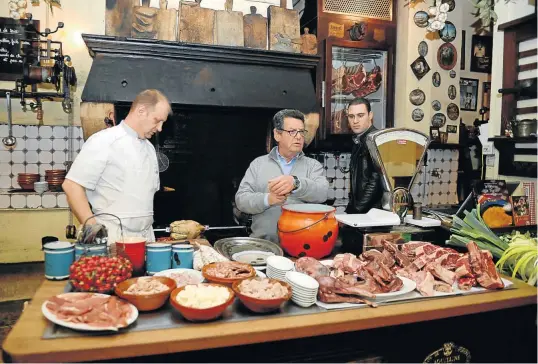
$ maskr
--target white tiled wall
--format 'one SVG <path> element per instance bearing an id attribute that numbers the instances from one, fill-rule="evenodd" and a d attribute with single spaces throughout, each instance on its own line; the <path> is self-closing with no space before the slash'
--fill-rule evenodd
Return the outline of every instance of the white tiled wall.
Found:
<path id="1" fill-rule="evenodd" d="M 336 207 L 337 213 L 341 213 L 345 211 L 349 198 L 349 171 L 350 153 L 340 153 L 322 152 L 324 153 L 309 154 L 309 157 L 316 159 L 323 165 L 325 171 L 325 175 L 328 179 L 330 183 L 330 186 L 328 194 L 328 199 L 335 199 L 333 206 Z"/>
<path id="2" fill-rule="evenodd" d="M 428 151 L 428 158 L 426 163 L 426 167 L 422 168 L 411 189 L 411 192 L 415 201 L 421 201 L 424 206 L 432 206 L 458 204 L 457 186 L 459 150 L 455 149 L 448 149 L 444 150 L 438 149 L 433 149 Z"/>
<path id="3" fill-rule="evenodd" d="M 55 126 L 13 125 L 13 135 L 17 141 L 15 147 L 9 148 L 0 143 L 0 209 L 35 208 L 68 208 L 65 194 L 56 192 L 47 192 L 42 195 L 34 193 L 7 193 L 12 189 L 21 189 L 16 180 L 18 173 L 39 173 L 43 182 L 46 169 L 65 169 L 67 161 L 73 161 L 80 150 L 83 143 L 81 127 Z M 8 124 L 0 124 L 0 140 L 8 135 Z"/>

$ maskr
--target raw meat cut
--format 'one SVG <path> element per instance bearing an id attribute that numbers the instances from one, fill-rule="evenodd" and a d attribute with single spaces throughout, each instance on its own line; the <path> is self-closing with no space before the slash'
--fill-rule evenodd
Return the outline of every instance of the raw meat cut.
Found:
<path id="1" fill-rule="evenodd" d="M 472 277 L 460 277 L 462 278 L 458 278 L 457 283 L 459 289 L 462 290 L 470 290 L 472 287 L 477 285 L 477 283 L 476 278 Z"/>
<path id="2" fill-rule="evenodd" d="M 475 274 L 477 282 L 483 287 L 487 289 L 499 289 L 504 288 L 504 284 L 498 274 L 492 259 L 492 254 L 488 251 L 481 251 L 475 243 L 471 241 L 467 245 L 469 253 L 469 259 L 472 272 Z"/>
<path id="3" fill-rule="evenodd" d="M 434 277 L 430 272 L 422 270 L 413 274 L 413 279 L 417 285 L 417 290 L 424 296 L 434 296 Z"/>
<path id="4" fill-rule="evenodd" d="M 452 292 L 452 285 L 450 285 L 444 282 L 435 280 L 433 286 L 433 287 L 435 291 L 444 292 Z"/>
<path id="5" fill-rule="evenodd" d="M 330 272 L 329 268 L 324 265 L 314 258 L 310 257 L 300 257 L 295 263 L 296 270 L 299 272 L 304 273 L 314 278 L 322 276 L 328 276 Z"/>
<path id="6" fill-rule="evenodd" d="M 375 298 L 375 296 L 358 288 L 348 287 L 337 279 L 330 277 L 318 277 L 318 281 L 320 285 L 318 295 L 321 302 L 330 303 L 340 303 L 344 302 L 353 303 L 365 303 L 373 307 L 377 307 L 376 304 L 363 298 L 356 297 L 358 295 Z"/>
<path id="7" fill-rule="evenodd" d="M 407 256 L 404 255 L 399 249 L 397 245 L 386 240 L 383 240 L 382 243 L 384 248 L 390 252 L 394 257 L 397 263 L 403 267 L 407 267 L 411 263 Z"/>
<path id="8" fill-rule="evenodd" d="M 433 263 L 428 263 L 428 264 L 425 268 L 425 270 L 429 271 L 434 277 L 438 278 L 443 281 L 450 285 L 451 285 L 455 282 L 456 277 L 455 273 L 447 269 L 442 267 L 440 264 L 432 262 Z"/>

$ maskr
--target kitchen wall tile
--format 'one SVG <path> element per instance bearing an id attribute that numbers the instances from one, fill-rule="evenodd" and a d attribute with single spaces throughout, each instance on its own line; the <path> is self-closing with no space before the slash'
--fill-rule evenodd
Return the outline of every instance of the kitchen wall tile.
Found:
<path id="1" fill-rule="evenodd" d="M 66 127 L 64 126 L 54 126 L 52 132 L 53 137 L 56 138 L 65 138 L 67 135 Z"/>
<path id="2" fill-rule="evenodd" d="M 26 141 L 22 138 L 24 137 L 17 137 L 16 139 L 16 143 L 14 147 L 13 146 L 13 150 L 18 151 L 22 151 L 24 150 L 26 146 Z"/>
<path id="3" fill-rule="evenodd" d="M 39 160 L 37 151 L 29 151 L 31 150 L 27 151 L 25 156 L 25 160 L 28 165 L 33 164 L 35 165 Z"/>
<path id="4" fill-rule="evenodd" d="M 11 151 L 5 150 L 0 150 L 0 164 L 8 164 L 10 161 L 11 163 Z"/>
<path id="5" fill-rule="evenodd" d="M 53 147 L 53 143 L 51 139 L 47 138 L 43 138 L 39 140 L 39 149 L 42 151 L 50 151 Z"/>
<path id="6" fill-rule="evenodd" d="M 333 168 L 329 169 L 327 169 L 326 172 L 326 177 L 333 178 L 337 177 L 336 176 L 336 170 Z"/>
<path id="7" fill-rule="evenodd" d="M 31 125 L 27 126 L 26 125 L 26 130 L 25 134 L 27 138 L 37 138 L 39 135 L 39 130 L 38 126 L 34 126 Z"/>
<path id="8" fill-rule="evenodd" d="M 13 125 L 12 128 L 12 132 L 13 136 L 17 138 L 21 138 L 25 136 L 25 126 L 19 125 Z"/>
<path id="9" fill-rule="evenodd" d="M 64 194 L 59 194 L 57 197 L 57 201 L 58 207 L 63 208 L 67 208 L 69 207 L 67 201 L 66 195 Z"/>
<path id="10" fill-rule="evenodd" d="M 39 140 L 38 140 L 34 138 L 28 138 L 26 141 L 26 149 L 30 151 L 35 151 L 39 149 Z"/>
<path id="11" fill-rule="evenodd" d="M 45 193 L 42 197 L 42 206 L 45 208 L 52 208 L 56 207 L 57 203 L 57 199 L 55 195 L 50 193 Z"/>
<path id="12" fill-rule="evenodd" d="M 25 208 L 26 206 L 26 195 L 20 194 L 13 194 L 11 197 L 11 206 L 14 208 Z"/>
<path id="13" fill-rule="evenodd" d="M 337 189 L 335 192 L 335 198 L 340 199 L 344 198 L 345 197 L 344 194 L 344 190 L 342 189 Z"/>
<path id="14" fill-rule="evenodd" d="M 5 189 L 7 189 L 11 188 L 11 177 L 8 175 L 0 175 L 0 188 Z"/>
<path id="15" fill-rule="evenodd" d="M 16 177 L 17 177 L 19 173 L 25 173 L 25 165 L 23 164 L 13 164 L 11 169 L 11 173 Z"/>
<path id="16" fill-rule="evenodd" d="M 41 151 L 39 154 L 39 161 L 42 163 L 51 163 L 52 161 L 52 153 L 49 151 Z"/>
<path id="17" fill-rule="evenodd" d="M 55 151 L 63 151 L 67 149 L 67 140 L 66 140 L 62 138 L 56 138 L 53 140 L 52 147 Z"/>
<path id="18" fill-rule="evenodd" d="M 39 129 L 39 136 L 42 138 L 50 138 L 52 135 L 52 127 L 50 126 L 40 126 Z"/>
<path id="19" fill-rule="evenodd" d="M 18 183 L 17 176 L 13 176 L 11 179 L 11 184 L 12 188 L 18 189 L 21 188 L 19 184 Z"/>
<path id="20" fill-rule="evenodd" d="M 13 151 L 12 154 L 12 162 L 15 163 L 23 163 L 25 160 L 25 155 L 23 151 Z"/>
<path id="21" fill-rule="evenodd" d="M 27 196 L 27 207 L 30 208 L 37 208 L 41 207 L 42 199 L 40 195 L 34 194 L 32 194 Z"/>
<path id="22" fill-rule="evenodd" d="M 53 169 L 53 168 L 52 164 L 48 163 L 42 163 L 40 164 L 39 165 L 39 172 L 41 176 L 45 176 L 45 171 L 48 170 Z"/>
<path id="23" fill-rule="evenodd" d="M 0 163 L 0 176 L 9 176 L 11 173 L 11 167 L 10 165 L 6 163 L 2 163 L 1 165 Z"/>
<path id="24" fill-rule="evenodd" d="M 39 173 L 39 166 L 36 164 L 27 164 L 26 167 L 26 173 Z"/>
<path id="25" fill-rule="evenodd" d="M 8 195 L 0 195 L 0 209 L 10 208 L 10 196 Z M 1 176 L 0 178 L 1 180 Z"/>
<path id="26" fill-rule="evenodd" d="M 328 199 L 334 199 L 335 197 L 335 192 L 334 188 L 329 188 L 328 193 Z"/>
<path id="27" fill-rule="evenodd" d="M 0 124 L 0 135 L 3 136 L 7 136 L 8 134 L 8 125 L 6 124 Z"/>
<path id="28" fill-rule="evenodd" d="M 53 154 L 53 160 L 55 164 L 59 164 L 63 166 L 64 163 L 66 159 L 66 153 L 62 151 L 55 151 Z M 60 166 L 59 168 L 61 168 Z"/>

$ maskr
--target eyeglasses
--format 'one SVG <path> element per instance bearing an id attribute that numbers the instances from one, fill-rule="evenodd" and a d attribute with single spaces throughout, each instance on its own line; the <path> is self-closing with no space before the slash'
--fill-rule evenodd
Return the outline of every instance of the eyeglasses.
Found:
<path id="1" fill-rule="evenodd" d="M 296 137 L 299 133 L 300 135 L 300 136 L 304 138 L 307 134 L 307 130 L 292 130 L 278 129 L 281 131 L 287 132 L 291 137 Z"/>

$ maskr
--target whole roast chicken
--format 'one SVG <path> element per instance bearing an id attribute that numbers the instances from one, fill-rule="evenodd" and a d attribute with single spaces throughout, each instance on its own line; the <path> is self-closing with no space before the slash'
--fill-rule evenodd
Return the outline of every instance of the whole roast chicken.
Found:
<path id="1" fill-rule="evenodd" d="M 200 236 L 201 233 L 205 230 L 205 226 L 200 224 L 193 220 L 178 220 L 180 221 L 175 221 L 170 224 L 170 230 L 172 238 L 177 240 L 182 239 L 194 239 Z"/>

